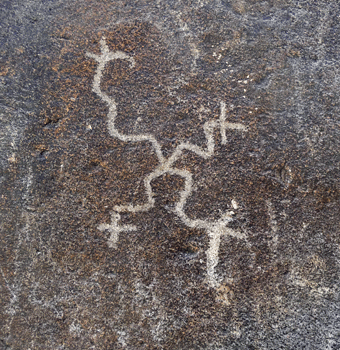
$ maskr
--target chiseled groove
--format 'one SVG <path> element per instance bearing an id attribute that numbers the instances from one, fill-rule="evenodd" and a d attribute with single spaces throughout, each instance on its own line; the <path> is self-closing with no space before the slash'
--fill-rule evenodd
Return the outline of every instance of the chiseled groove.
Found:
<path id="1" fill-rule="evenodd" d="M 111 224 L 102 224 L 97 228 L 100 230 L 109 230 L 111 234 L 108 242 L 109 246 L 114 248 L 118 239 L 118 234 L 123 231 L 129 231 L 136 230 L 136 226 L 128 225 L 119 226 L 118 222 L 120 218 L 118 212 L 144 212 L 150 210 L 155 205 L 151 184 L 153 180 L 164 174 L 177 175 L 181 177 L 185 180 L 184 188 L 180 193 L 180 198 L 175 207 L 174 212 L 182 221 L 185 225 L 191 228 L 205 229 L 210 237 L 209 247 L 206 252 L 207 258 L 207 282 L 212 287 L 217 288 L 220 284 L 216 275 L 215 270 L 218 263 L 218 258 L 221 235 L 229 235 L 241 239 L 246 239 L 245 235 L 226 226 L 232 219 L 233 212 L 226 212 L 219 220 L 213 221 L 198 219 L 192 219 L 187 216 L 184 209 L 187 199 L 191 195 L 193 182 L 192 175 L 189 171 L 175 168 L 174 163 L 180 159 L 184 151 L 190 151 L 205 159 L 213 157 L 215 144 L 214 135 L 215 129 L 219 128 L 221 137 L 221 143 L 226 144 L 227 140 L 226 133 L 226 129 L 245 131 L 247 130 L 243 124 L 237 123 L 230 123 L 226 121 L 226 106 L 224 102 L 220 102 L 220 116 L 219 120 L 210 120 L 206 122 L 203 127 L 206 140 L 206 148 L 187 142 L 180 143 L 169 158 L 165 159 L 160 145 L 154 136 L 149 134 L 137 134 L 129 135 L 121 133 L 116 129 L 115 122 L 117 115 L 117 106 L 115 99 L 102 92 L 100 87 L 102 75 L 107 63 L 112 60 L 119 59 L 130 61 L 130 67 L 135 66 L 135 59 L 120 51 L 110 52 L 104 37 L 100 42 L 101 48 L 101 54 L 97 55 L 92 53 L 87 53 L 87 56 L 94 59 L 98 64 L 93 82 L 93 90 L 108 106 L 109 110 L 107 115 L 108 121 L 108 129 L 111 136 L 119 139 L 125 142 L 143 142 L 148 141 L 152 146 L 158 159 L 159 163 L 155 170 L 145 177 L 144 182 L 147 198 L 147 203 L 140 205 L 131 205 L 115 206 L 112 213 Z"/>

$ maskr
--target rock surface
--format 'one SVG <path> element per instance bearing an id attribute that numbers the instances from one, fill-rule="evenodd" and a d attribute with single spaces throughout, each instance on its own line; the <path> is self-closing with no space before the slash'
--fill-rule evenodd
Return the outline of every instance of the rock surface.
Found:
<path id="1" fill-rule="evenodd" d="M 339 236 L 340 164 L 340 5 L 338 1 L 254 0 L 141 1 L 121 0 L 10 0 L 0 4 L 0 307 L 0 349 L 24 350 L 47 349 L 170 349 L 252 350 L 277 349 L 340 349 L 340 240 Z"/>

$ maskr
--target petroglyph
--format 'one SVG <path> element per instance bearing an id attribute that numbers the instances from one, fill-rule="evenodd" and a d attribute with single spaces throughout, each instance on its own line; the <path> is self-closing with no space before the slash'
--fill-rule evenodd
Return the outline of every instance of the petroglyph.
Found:
<path id="1" fill-rule="evenodd" d="M 278 241 L 278 229 L 279 231 L 278 224 L 276 218 L 275 212 L 273 208 L 272 202 L 269 200 L 266 201 L 268 211 L 269 219 L 269 224 L 273 236 L 272 241 L 273 248 L 276 249 Z"/>
<path id="2" fill-rule="evenodd" d="M 155 152 L 159 162 L 158 166 L 148 175 L 144 179 L 144 185 L 146 190 L 147 202 L 141 205 L 135 205 L 131 204 L 120 206 L 114 206 L 112 216 L 112 224 L 102 224 L 97 228 L 100 230 L 109 230 L 111 234 L 108 243 L 109 246 L 114 248 L 118 239 L 118 234 L 123 231 L 127 231 L 136 230 L 136 227 L 131 225 L 119 226 L 118 222 L 120 218 L 118 212 L 144 212 L 149 210 L 154 207 L 155 201 L 151 185 L 151 181 L 167 173 L 167 174 L 180 176 L 184 179 L 184 188 L 180 193 L 180 197 L 173 210 L 174 214 L 178 216 L 185 225 L 191 228 L 202 229 L 206 230 L 210 239 L 209 243 L 209 247 L 206 252 L 207 262 L 207 281 L 209 285 L 214 288 L 218 288 L 220 284 L 219 278 L 216 274 L 215 269 L 218 264 L 220 243 L 222 235 L 228 235 L 240 239 L 246 239 L 246 235 L 227 226 L 233 219 L 234 211 L 225 212 L 218 220 L 213 221 L 189 218 L 185 212 L 185 206 L 188 198 L 192 193 L 193 184 L 192 173 L 186 170 L 179 169 L 174 166 L 175 162 L 181 158 L 185 151 L 190 151 L 205 159 L 212 157 L 214 155 L 215 143 L 214 135 L 216 130 L 219 130 L 221 137 L 221 143 L 226 145 L 227 139 L 226 130 L 228 129 L 242 132 L 247 130 L 243 124 L 228 122 L 226 116 L 226 106 L 224 102 L 220 102 L 220 116 L 219 120 L 210 120 L 206 121 L 203 127 L 206 143 L 206 148 L 187 142 L 180 143 L 169 158 L 164 157 L 160 144 L 152 134 L 123 134 L 116 129 L 115 121 L 117 116 L 117 105 L 114 98 L 107 95 L 100 87 L 102 75 L 107 63 L 115 59 L 128 60 L 132 68 L 135 64 L 135 59 L 120 51 L 110 52 L 104 37 L 100 42 L 101 48 L 101 54 L 97 55 L 92 53 L 87 53 L 87 56 L 94 59 L 98 64 L 93 82 L 93 90 L 108 106 L 107 122 L 109 134 L 113 137 L 125 142 L 149 142 L 152 146 Z M 235 211 L 238 207 L 237 202 L 233 199 L 231 205 Z"/>
<path id="3" fill-rule="evenodd" d="M 105 231 L 105 230 L 109 231 L 111 235 L 110 236 L 108 240 L 108 246 L 112 248 L 116 248 L 116 244 L 118 240 L 119 236 L 119 233 L 125 231 L 132 231 L 137 230 L 136 226 L 132 225 L 127 225 L 119 226 L 118 221 L 120 220 L 120 216 L 117 212 L 112 212 L 111 215 L 111 224 L 102 224 L 97 227 L 101 231 Z"/>

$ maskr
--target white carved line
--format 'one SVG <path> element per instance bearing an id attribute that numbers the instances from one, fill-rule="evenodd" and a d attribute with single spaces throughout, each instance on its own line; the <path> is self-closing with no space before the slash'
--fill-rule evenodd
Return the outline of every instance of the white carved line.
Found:
<path id="1" fill-rule="evenodd" d="M 272 238 L 272 248 L 275 249 L 277 248 L 278 240 L 278 233 L 279 229 L 278 224 L 272 202 L 269 200 L 266 201 L 268 211 L 269 219 L 269 226 L 270 226 L 273 237 Z"/>
<path id="2" fill-rule="evenodd" d="M 98 230 L 103 231 L 108 230 L 111 234 L 108 240 L 108 246 L 112 248 L 116 248 L 116 244 L 118 240 L 119 236 L 119 233 L 123 231 L 132 231 L 137 230 L 136 226 L 132 225 L 127 225 L 119 226 L 118 223 L 119 219 L 120 221 L 120 216 L 118 213 L 112 212 L 111 215 L 111 224 L 102 224 L 98 226 Z"/>
<path id="3" fill-rule="evenodd" d="M 210 239 L 209 244 L 209 248 L 206 252 L 207 260 L 207 282 L 212 287 L 217 288 L 220 284 L 216 275 L 215 270 L 218 263 L 218 258 L 221 235 L 227 235 L 241 239 L 246 239 L 246 235 L 227 227 L 228 223 L 232 221 L 233 212 L 226 212 L 219 220 L 213 221 L 197 219 L 192 219 L 187 216 L 184 209 L 187 199 L 191 195 L 193 182 L 192 175 L 189 171 L 175 168 L 174 163 L 182 157 L 184 151 L 190 151 L 205 159 L 213 157 L 215 144 L 214 135 L 215 129 L 219 128 L 221 136 L 221 143 L 225 145 L 227 141 L 226 134 L 226 129 L 245 131 L 247 130 L 243 124 L 237 123 L 230 123 L 226 121 L 226 106 L 224 102 L 220 102 L 220 116 L 219 120 L 210 120 L 206 122 L 203 127 L 206 140 L 206 148 L 187 142 L 180 143 L 169 158 L 165 159 L 160 145 L 154 136 L 149 134 L 137 134 L 127 135 L 120 132 L 116 129 L 115 123 L 115 119 L 117 115 L 117 105 L 114 99 L 103 92 L 100 87 L 102 75 L 107 63 L 112 60 L 120 59 L 129 61 L 132 68 L 135 64 L 135 59 L 120 51 L 110 52 L 104 37 L 100 42 L 101 48 L 101 54 L 97 55 L 92 53 L 87 53 L 87 56 L 94 59 L 98 64 L 93 82 L 93 90 L 108 106 L 109 110 L 107 115 L 108 121 L 108 128 L 110 135 L 119 139 L 125 142 L 141 142 L 145 141 L 150 142 L 157 156 L 159 163 L 155 170 L 144 178 L 144 182 L 147 198 L 147 203 L 140 205 L 132 205 L 114 206 L 112 215 L 112 224 L 102 224 L 97 228 L 102 231 L 108 230 L 111 234 L 107 244 L 115 249 L 118 238 L 119 232 L 136 230 L 136 226 L 128 225 L 119 226 L 118 222 L 120 219 L 119 212 L 140 212 L 147 211 L 153 207 L 155 203 L 151 185 L 151 181 L 164 174 L 176 175 L 182 177 L 185 181 L 184 188 L 180 193 L 180 198 L 175 207 L 174 212 L 182 221 L 188 227 L 206 230 Z M 235 200 L 232 200 L 232 206 L 237 210 L 237 204 Z"/>

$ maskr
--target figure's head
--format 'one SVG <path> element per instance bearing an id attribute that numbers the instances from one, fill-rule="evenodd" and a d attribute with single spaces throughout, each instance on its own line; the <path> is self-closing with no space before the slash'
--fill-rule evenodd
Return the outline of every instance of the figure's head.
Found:
<path id="1" fill-rule="evenodd" d="M 134 58 L 121 51 L 110 51 L 107 45 L 105 36 L 100 41 L 100 45 L 101 55 L 97 55 L 92 53 L 87 53 L 87 56 L 94 59 L 105 68 L 105 65 L 109 62 L 117 59 L 128 60 L 130 63 L 130 68 L 132 68 L 135 66 L 135 62 Z M 101 74 L 102 76 L 102 71 Z"/>

